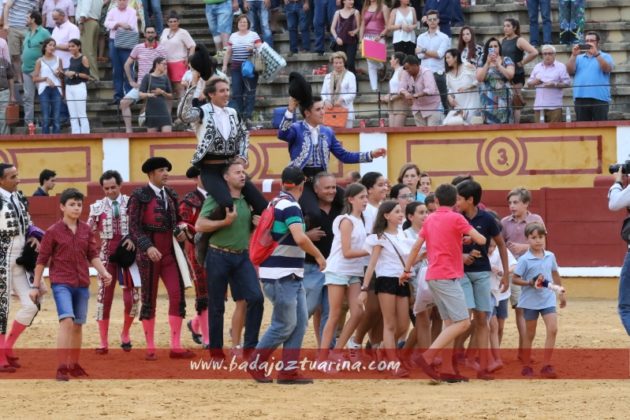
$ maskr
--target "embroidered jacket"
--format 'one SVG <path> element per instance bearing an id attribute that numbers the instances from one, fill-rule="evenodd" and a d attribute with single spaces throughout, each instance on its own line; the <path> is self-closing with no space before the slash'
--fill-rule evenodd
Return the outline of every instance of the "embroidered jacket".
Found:
<path id="1" fill-rule="evenodd" d="M 130 236 L 140 251 L 145 252 L 154 245 L 151 238 L 151 232 L 172 232 L 176 226 L 178 221 L 178 205 L 176 192 L 170 188 L 165 187 L 166 195 L 168 201 L 166 209 L 160 204 L 154 192 L 148 184 L 135 190 L 132 194 L 128 204 L 129 230 Z"/>
<path id="2" fill-rule="evenodd" d="M 14 237 L 20 234 L 26 235 L 27 230 L 32 224 L 28 210 L 28 203 L 21 191 L 18 191 L 16 205 L 21 206 L 20 211 L 24 219 L 24 227 L 21 226 L 19 220 L 19 216 L 13 204 L 0 193 L 0 236 Z"/>
<path id="3" fill-rule="evenodd" d="M 285 116 L 280 125 L 278 133 L 278 138 L 288 143 L 291 162 L 290 165 L 295 167 L 304 168 L 311 159 L 313 154 L 317 153 L 323 169 L 327 170 L 331 152 L 341 163 L 363 163 L 372 161 L 372 157 L 370 152 L 350 152 L 344 149 L 342 145 L 337 139 L 332 129 L 323 125 L 319 125 L 319 137 L 317 146 L 313 144 L 310 131 L 305 122 L 301 121 L 294 123 Z"/>

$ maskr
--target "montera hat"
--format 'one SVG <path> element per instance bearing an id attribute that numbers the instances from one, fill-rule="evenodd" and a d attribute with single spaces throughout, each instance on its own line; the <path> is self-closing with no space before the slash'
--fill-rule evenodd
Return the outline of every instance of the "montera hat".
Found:
<path id="1" fill-rule="evenodd" d="M 199 73 L 201 78 L 206 82 L 212 75 L 212 70 L 213 66 L 210 60 L 209 52 L 203 44 L 198 43 L 195 48 L 195 52 L 190 58 L 190 64 L 191 68 L 195 70 Z"/>
<path id="2" fill-rule="evenodd" d="M 151 157 L 144 162 L 141 168 L 143 173 L 147 174 L 152 171 L 161 168 L 167 168 L 170 172 L 172 169 L 172 165 L 166 158 L 162 157 Z"/>
<path id="3" fill-rule="evenodd" d="M 291 72 L 289 76 L 289 95 L 298 101 L 301 107 L 306 109 L 310 108 L 313 103 L 313 96 L 311 87 L 302 74 L 297 72 Z"/>
<path id="4" fill-rule="evenodd" d="M 196 178 L 200 175 L 200 171 L 197 167 L 193 166 L 191 166 L 186 172 L 186 177 L 190 179 Z"/>

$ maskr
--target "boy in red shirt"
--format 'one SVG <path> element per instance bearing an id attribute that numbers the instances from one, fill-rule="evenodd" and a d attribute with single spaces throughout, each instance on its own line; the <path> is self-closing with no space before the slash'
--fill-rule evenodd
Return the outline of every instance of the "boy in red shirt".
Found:
<path id="1" fill-rule="evenodd" d="M 56 379 L 60 381 L 68 381 L 70 376 L 79 377 L 88 375 L 78 363 L 82 339 L 82 325 L 86 322 L 89 293 L 89 264 L 96 268 L 106 286 L 111 283 L 112 277 L 101 262 L 94 235 L 87 223 L 79 221 L 83 204 L 84 195 L 73 187 L 63 191 L 60 198 L 60 207 L 64 217 L 48 229 L 42 241 L 36 266 L 34 280 L 30 296 L 37 303 L 40 297 L 40 286 L 45 265 L 49 265 L 52 290 L 59 318 L 59 330 L 57 343 L 59 363 Z"/>
<path id="2" fill-rule="evenodd" d="M 477 244 L 484 245 L 487 239 L 470 225 L 462 215 L 452 210 L 457 198 L 457 189 L 449 184 L 442 184 L 435 191 L 437 210 L 427 217 L 405 265 L 405 270 L 400 280 L 404 282 L 408 281 L 412 266 L 424 242 L 426 241 L 427 257 L 429 262 L 426 279 L 445 327 L 429 348 L 415 360 L 425 372 L 434 379 L 455 382 L 468 380 L 455 372 L 438 374 L 430 364 L 440 350 L 452 347 L 453 340 L 470 327 L 470 319 L 464 293 L 459 280 L 464 277 L 463 260 L 461 250 L 464 235 L 468 235 Z M 444 359 L 444 371 L 453 370 L 451 354 Z"/>

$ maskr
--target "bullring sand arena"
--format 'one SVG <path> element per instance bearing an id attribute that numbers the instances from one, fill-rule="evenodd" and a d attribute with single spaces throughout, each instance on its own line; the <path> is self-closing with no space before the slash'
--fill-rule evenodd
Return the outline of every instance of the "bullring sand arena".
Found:
<path id="1" fill-rule="evenodd" d="M 53 380 L 54 362 L 48 379 L 21 380 L 3 376 L 0 382 L 3 396 L 0 400 L 2 418 L 26 419 L 37 418 L 150 418 L 154 419 L 185 418 L 277 419 L 430 418 L 508 419 L 513 418 L 626 418 L 630 408 L 630 381 L 626 379 L 562 379 L 563 367 L 558 367 L 559 380 L 496 379 L 492 382 L 471 379 L 470 383 L 433 385 L 426 379 L 392 379 L 383 374 L 382 379 L 318 379 L 312 386 L 259 384 L 250 379 L 221 380 L 217 379 L 199 380 L 173 379 L 146 380 L 140 379 L 115 380 L 85 379 L 61 383 Z M 556 357 L 561 358 L 563 349 L 628 349 L 628 338 L 619 322 L 614 299 L 571 298 L 569 291 L 567 308 L 559 310 L 559 330 Z M 19 343 L 32 348 L 54 348 L 57 331 L 57 321 L 53 299 L 47 298 L 32 327 L 26 330 Z M 94 369 L 92 353 L 98 344 L 98 333 L 94 319 L 95 304 L 91 298 L 88 322 L 84 330 L 83 365 L 88 373 Z M 166 321 L 166 297 L 161 293 L 159 298 L 156 343 L 160 348 L 169 348 Z M 136 322 L 132 328 L 132 339 L 136 347 L 124 356 L 136 360 L 138 364 L 152 363 L 144 361 L 144 343 L 141 326 Z M 121 295 L 114 299 L 110 332 L 110 347 L 115 349 L 121 325 L 122 302 Z M 514 348 L 518 341 L 512 311 L 506 323 L 503 348 Z M 185 330 L 182 334 L 183 344 L 196 352 L 198 358 L 205 354 L 193 342 Z M 316 347 L 310 322 L 303 346 L 311 348 Z M 266 330 L 271 312 L 271 305 L 267 301 L 262 331 Z M 507 369 L 521 365 L 512 357 L 506 357 Z M 533 346 L 541 347 L 544 336 L 542 328 Z M 188 308 L 194 307 L 192 290 L 187 291 Z M 232 313 L 233 303 L 229 299 L 225 313 Z M 627 379 L 630 375 L 626 364 L 621 367 Z M 28 360 L 22 357 L 23 369 L 28 369 Z M 540 370 L 540 363 L 535 363 L 534 370 Z M 229 328 L 227 316 L 225 330 Z"/>

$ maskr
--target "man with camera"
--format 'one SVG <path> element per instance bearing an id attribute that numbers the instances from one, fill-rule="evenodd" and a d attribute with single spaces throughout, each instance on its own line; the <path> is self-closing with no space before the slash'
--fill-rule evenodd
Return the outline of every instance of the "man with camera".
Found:
<path id="1" fill-rule="evenodd" d="M 585 44 L 574 45 L 571 56 L 566 66 L 570 75 L 574 75 L 573 92 L 576 116 L 576 121 L 604 121 L 608 119 L 609 104 L 611 100 L 610 85 L 610 74 L 614 66 L 612 57 L 599 49 L 600 35 L 592 30 L 585 35 Z"/>
<path id="2" fill-rule="evenodd" d="M 176 192 L 166 186 L 172 165 L 165 157 L 151 157 L 144 162 L 141 169 L 149 177 L 149 183 L 133 192 L 128 203 L 129 233 L 137 248 L 136 261 L 141 275 L 141 298 L 142 304 L 140 315 L 147 343 L 145 359 L 149 361 L 156 360 L 154 336 L 156 304 L 159 277 L 161 277 L 167 291 L 169 303 L 170 349 L 170 357 L 176 359 L 191 358 L 195 354 L 182 348 L 180 340 L 182 322 L 185 315 L 185 302 L 183 278 L 177 263 L 173 241 L 173 235 L 180 242 L 185 240 L 185 223 L 181 223 L 178 214 L 178 202 Z"/>
<path id="3" fill-rule="evenodd" d="M 618 298 L 618 309 L 621 320 L 629 336 L 630 334 L 630 235 L 630 221 L 627 217 L 622 224 L 622 236 L 628 243 L 628 249 L 620 275 L 619 291 Z M 609 171 L 615 175 L 615 183 L 610 187 L 608 195 L 608 206 L 611 211 L 616 211 L 625 208 L 628 213 L 628 217 L 630 217 L 630 189 L 627 185 L 627 175 L 630 171 L 630 160 L 624 163 L 610 166 Z"/>

